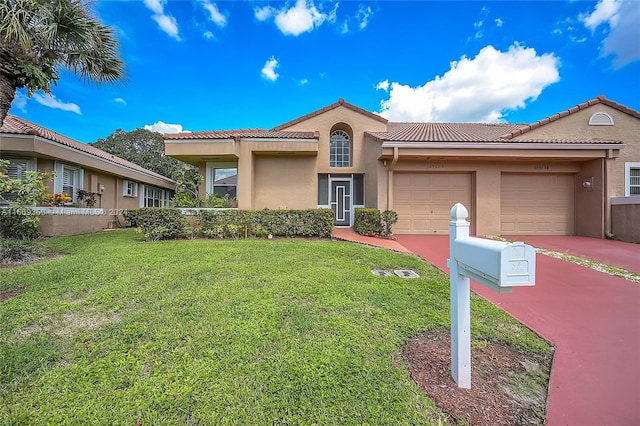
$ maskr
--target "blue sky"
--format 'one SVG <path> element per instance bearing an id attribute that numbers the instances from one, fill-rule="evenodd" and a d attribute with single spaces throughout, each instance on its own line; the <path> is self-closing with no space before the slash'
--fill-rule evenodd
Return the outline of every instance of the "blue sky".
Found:
<path id="1" fill-rule="evenodd" d="M 124 83 L 96 87 L 65 72 L 50 96 L 38 92 L 30 99 L 20 90 L 9 112 L 83 142 L 92 142 L 119 129 L 127 131 L 145 127 L 162 132 L 274 127 L 342 99 L 395 121 L 493 122 L 530 123 L 601 95 L 640 111 L 640 2 L 615 0 L 587 1 L 449 1 L 323 1 L 299 0 L 290 2 L 187 0 L 95 1 L 93 7 L 100 21 L 115 28 L 128 75 Z"/>

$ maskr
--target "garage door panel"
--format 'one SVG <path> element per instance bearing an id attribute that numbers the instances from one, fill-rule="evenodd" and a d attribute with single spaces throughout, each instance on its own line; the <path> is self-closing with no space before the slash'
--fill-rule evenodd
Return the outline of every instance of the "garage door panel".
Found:
<path id="1" fill-rule="evenodd" d="M 503 174 L 501 181 L 501 230 L 502 234 L 523 235 L 572 235 L 574 231 L 574 179 L 573 175 L 551 174 Z"/>
<path id="2" fill-rule="evenodd" d="M 399 233 L 433 234 L 433 233 L 448 234 L 451 208 L 456 202 L 462 202 L 471 210 L 471 175 L 462 173 L 455 174 L 439 173 L 395 173 L 394 178 L 394 209 L 398 214 L 398 221 L 394 228 L 394 232 Z"/>

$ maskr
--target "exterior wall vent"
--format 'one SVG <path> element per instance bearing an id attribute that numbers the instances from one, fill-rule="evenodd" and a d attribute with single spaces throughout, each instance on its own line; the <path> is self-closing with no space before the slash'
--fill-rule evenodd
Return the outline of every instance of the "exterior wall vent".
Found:
<path id="1" fill-rule="evenodd" d="M 612 126 L 614 125 L 614 121 L 612 117 L 608 114 L 604 112 L 597 112 L 593 114 L 589 120 L 589 125 L 600 126 Z"/>

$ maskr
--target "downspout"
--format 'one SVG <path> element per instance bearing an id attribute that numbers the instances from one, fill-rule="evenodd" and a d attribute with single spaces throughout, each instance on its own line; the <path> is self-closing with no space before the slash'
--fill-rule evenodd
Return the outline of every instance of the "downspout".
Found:
<path id="1" fill-rule="evenodd" d="M 393 175 L 394 169 L 399 157 L 399 149 L 396 145 L 393 148 L 393 158 L 391 162 L 388 167 L 388 171 L 387 194 L 387 210 L 393 210 Z"/>

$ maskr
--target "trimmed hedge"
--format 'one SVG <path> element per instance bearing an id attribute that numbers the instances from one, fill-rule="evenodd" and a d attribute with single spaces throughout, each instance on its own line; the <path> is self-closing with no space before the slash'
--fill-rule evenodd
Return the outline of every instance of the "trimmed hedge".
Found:
<path id="1" fill-rule="evenodd" d="M 126 211 L 123 214 L 126 220 L 130 222 L 132 226 L 138 227 L 147 241 L 154 241 L 166 239 L 176 239 L 185 235 L 188 229 L 187 220 L 180 210 L 176 208 L 140 208 Z"/>
<path id="2" fill-rule="evenodd" d="M 268 235 L 281 236 L 329 237 L 333 229 L 333 211 L 329 209 L 310 209 L 306 210 L 263 210 L 257 211 L 235 210 L 206 210 L 200 211 L 198 217 L 203 234 L 210 238 L 237 238 L 251 236 L 264 237 Z"/>
<path id="3" fill-rule="evenodd" d="M 392 235 L 392 226 L 398 221 L 397 212 L 390 210 L 386 210 L 381 213 L 378 209 L 370 208 L 355 208 L 354 225 L 354 229 L 358 234 L 368 236 L 382 236 L 387 238 Z"/>
<path id="4" fill-rule="evenodd" d="M 124 215 L 127 221 L 134 227 L 138 227 L 148 241 L 153 241 L 165 239 L 192 238 L 200 234 L 208 238 L 214 238 L 218 239 L 229 238 L 237 239 L 252 236 L 260 237 L 275 236 L 330 237 L 333 229 L 333 211 L 329 209 L 285 210 L 263 210 L 259 211 L 237 210 L 198 210 L 196 222 L 190 225 L 181 210 L 176 208 L 140 208 L 127 211 Z"/>

